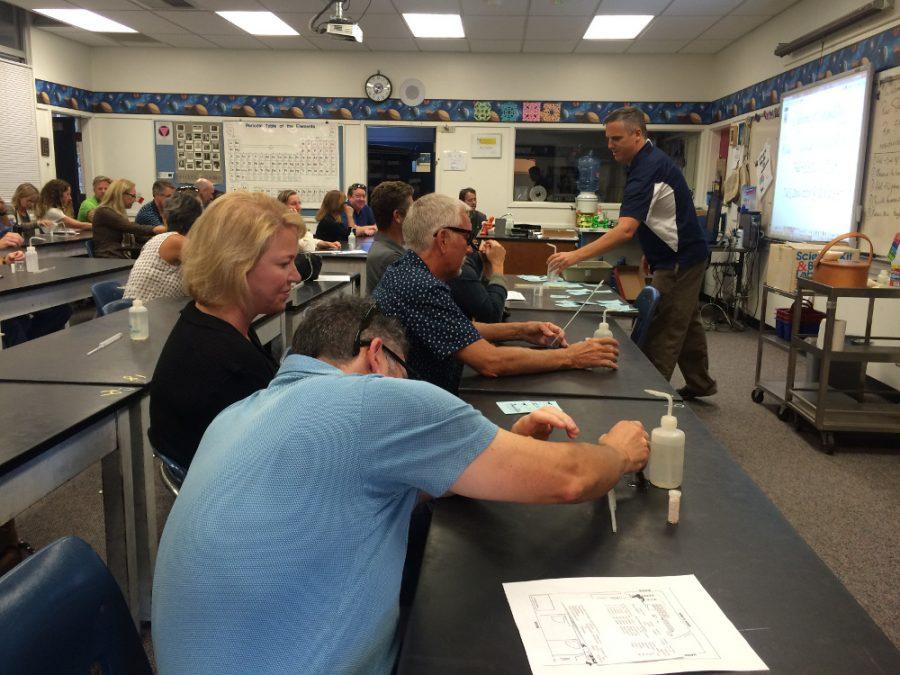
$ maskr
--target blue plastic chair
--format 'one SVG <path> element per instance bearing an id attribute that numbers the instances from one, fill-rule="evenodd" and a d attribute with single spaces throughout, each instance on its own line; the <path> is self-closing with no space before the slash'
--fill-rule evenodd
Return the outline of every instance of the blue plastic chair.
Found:
<path id="1" fill-rule="evenodd" d="M 638 315 L 633 324 L 631 335 L 631 339 L 639 348 L 643 347 L 648 335 L 650 326 L 655 315 L 660 298 L 660 292 L 654 287 L 649 285 L 644 287 L 638 295 L 634 302 L 635 307 L 638 309 Z"/>
<path id="2" fill-rule="evenodd" d="M 154 447 L 153 450 L 154 454 L 160 462 L 160 476 L 164 484 L 174 496 L 178 496 L 182 484 L 186 476 L 187 470 L 177 462 L 166 455 L 160 452 Z"/>
<path id="3" fill-rule="evenodd" d="M 100 315 L 105 316 L 118 311 L 130 308 L 133 303 L 133 299 L 129 298 L 128 299 L 122 298 L 123 299 L 114 300 L 104 305 L 100 310 Z"/>
<path id="4" fill-rule="evenodd" d="M 65 537 L 45 547 L 0 578 L 0 664 L 11 672 L 30 673 L 61 673 L 148 674 L 152 672 L 139 635 L 119 587 L 104 563 L 87 543 L 76 537 Z"/>
<path id="5" fill-rule="evenodd" d="M 96 283 L 91 286 L 91 292 L 97 311 L 97 316 L 102 316 L 102 308 L 112 301 L 122 299 L 124 292 L 124 288 L 122 288 L 120 282 L 114 281 L 106 281 Z"/>

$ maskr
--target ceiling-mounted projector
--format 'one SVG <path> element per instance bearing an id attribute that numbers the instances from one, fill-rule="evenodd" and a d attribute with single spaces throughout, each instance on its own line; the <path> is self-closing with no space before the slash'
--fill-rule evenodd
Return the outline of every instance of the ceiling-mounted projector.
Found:
<path id="1" fill-rule="evenodd" d="M 310 30 L 314 33 L 333 36 L 346 41 L 353 41 L 361 43 L 363 39 L 363 32 L 358 23 L 344 14 L 344 5 L 349 2 L 338 0 L 334 2 L 328 2 L 325 6 L 310 22 Z M 327 21 L 320 21 L 321 17 L 333 6 L 333 13 Z"/>

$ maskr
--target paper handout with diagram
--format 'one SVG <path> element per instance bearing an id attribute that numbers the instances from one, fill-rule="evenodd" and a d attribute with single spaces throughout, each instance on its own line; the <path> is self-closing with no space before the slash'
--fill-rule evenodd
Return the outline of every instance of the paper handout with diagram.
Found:
<path id="1" fill-rule="evenodd" d="M 577 675 L 583 673 L 621 673 L 644 674 L 715 670 L 763 670 L 767 668 L 693 575 L 671 577 L 575 578 L 506 583 L 504 588 L 534 675 Z"/>

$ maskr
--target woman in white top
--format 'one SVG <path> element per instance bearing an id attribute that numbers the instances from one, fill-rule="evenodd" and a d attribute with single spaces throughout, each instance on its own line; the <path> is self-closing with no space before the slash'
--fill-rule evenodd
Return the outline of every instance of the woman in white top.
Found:
<path id="1" fill-rule="evenodd" d="M 340 249 L 340 242 L 331 242 L 319 240 L 314 238 L 311 230 L 307 229 L 304 235 L 298 242 L 298 252 L 307 253 L 319 250 L 329 250 Z M 298 193 L 293 190 L 284 190 L 278 193 L 277 199 L 282 203 L 286 205 L 294 212 L 299 214 L 301 211 L 301 200 Z"/>
<path id="2" fill-rule="evenodd" d="M 182 249 L 187 234 L 194 222 L 202 214 L 202 205 L 195 191 L 177 191 L 165 202 L 164 209 L 169 231 L 154 236 L 144 246 L 130 273 L 124 292 L 123 298 L 139 299 L 143 302 L 162 297 L 181 297 L 186 295 L 183 285 L 180 265 Z"/>
<path id="3" fill-rule="evenodd" d="M 36 209 L 36 216 L 42 227 L 49 229 L 56 225 L 61 224 L 76 230 L 82 230 L 91 229 L 92 225 L 90 222 L 81 222 L 72 217 L 72 203 L 71 186 L 66 181 L 59 179 L 51 179 L 41 189 Z"/>

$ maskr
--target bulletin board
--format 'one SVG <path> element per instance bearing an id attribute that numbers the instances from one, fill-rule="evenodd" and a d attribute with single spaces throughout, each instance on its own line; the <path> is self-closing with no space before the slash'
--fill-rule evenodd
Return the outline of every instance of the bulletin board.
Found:
<path id="1" fill-rule="evenodd" d="M 215 122 L 175 121 L 174 126 L 174 143 L 176 155 L 175 180 L 181 184 L 193 183 L 199 179 L 204 178 L 215 184 L 225 183 L 222 145 L 223 141 L 222 129 L 223 122 Z"/>
<path id="2" fill-rule="evenodd" d="M 318 208 L 325 193 L 341 187 L 341 130 L 338 124 L 330 123 L 271 121 L 229 121 L 224 123 L 224 142 L 225 160 L 228 167 L 227 186 L 229 191 L 242 190 L 259 191 L 274 195 L 285 189 L 295 190 L 300 194 L 304 208 Z"/>

